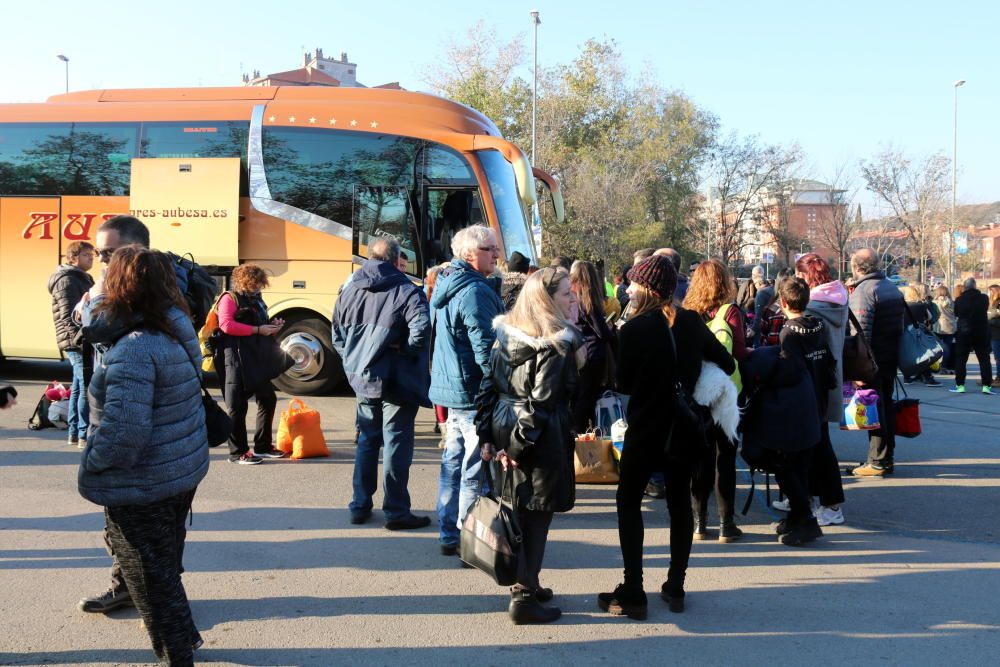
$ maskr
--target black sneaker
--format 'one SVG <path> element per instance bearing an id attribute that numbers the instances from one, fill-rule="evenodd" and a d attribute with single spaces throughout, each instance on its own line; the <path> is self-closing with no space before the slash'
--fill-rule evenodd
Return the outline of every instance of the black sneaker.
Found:
<path id="1" fill-rule="evenodd" d="M 612 593 L 599 593 L 598 598 L 598 604 L 601 609 L 615 616 L 624 616 L 636 620 L 646 620 L 648 611 L 648 603 L 645 592 L 641 590 L 635 590 L 620 583 Z"/>
<path id="2" fill-rule="evenodd" d="M 814 516 L 794 527 L 787 533 L 779 536 L 778 541 L 787 546 L 803 546 L 814 541 L 823 535 L 823 534 Z"/>
<path id="3" fill-rule="evenodd" d="M 358 511 L 351 511 L 350 523 L 354 525 L 361 525 L 366 523 L 372 515 L 371 510 L 362 510 Z"/>
<path id="4" fill-rule="evenodd" d="M 264 460 L 261 458 L 256 456 L 250 452 L 248 452 L 240 456 L 229 456 L 229 462 L 244 465 L 254 465 L 261 464 Z"/>
<path id="5" fill-rule="evenodd" d="M 743 537 L 743 531 L 737 527 L 734 521 L 731 518 L 730 520 L 721 522 L 718 540 L 721 543 L 728 543 L 737 541 Z"/>
<path id="6" fill-rule="evenodd" d="M 443 556 L 454 556 L 458 554 L 459 548 L 459 544 L 440 544 L 440 551 Z"/>
<path id="7" fill-rule="evenodd" d="M 683 613 L 684 609 L 684 602 L 685 594 L 682 588 L 678 589 L 670 585 L 668 581 L 661 586 L 661 597 L 668 605 L 669 610 L 674 613 Z"/>
<path id="8" fill-rule="evenodd" d="M 266 459 L 278 459 L 285 458 L 289 453 L 279 450 L 275 449 L 268 451 L 259 451 L 255 450 L 254 454 L 257 458 Z"/>
<path id="9" fill-rule="evenodd" d="M 410 513 L 408 516 L 398 519 L 389 520 L 385 524 L 386 529 L 392 531 L 417 529 L 429 526 L 431 521 L 429 517 L 425 516 L 418 516 Z"/>
<path id="10" fill-rule="evenodd" d="M 89 613 L 107 613 L 116 609 L 124 607 L 130 607 L 135 606 L 128 590 L 123 588 L 118 590 L 110 589 L 101 595 L 82 599 L 78 604 L 78 607 L 81 611 Z"/>
<path id="11" fill-rule="evenodd" d="M 703 541 L 708 539 L 709 535 L 707 527 L 707 517 L 703 515 L 695 515 L 694 519 L 693 540 L 698 541 Z"/>
<path id="12" fill-rule="evenodd" d="M 547 623 L 555 621 L 561 617 L 561 610 L 556 607 L 545 607 L 540 602 L 532 589 L 511 589 L 511 600 L 508 611 L 511 619 L 515 625 Z"/>

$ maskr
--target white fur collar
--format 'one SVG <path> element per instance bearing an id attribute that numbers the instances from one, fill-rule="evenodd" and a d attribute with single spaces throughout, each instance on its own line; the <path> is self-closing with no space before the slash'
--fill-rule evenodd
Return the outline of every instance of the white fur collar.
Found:
<path id="1" fill-rule="evenodd" d="M 502 332 L 511 338 L 514 338 L 530 346 L 535 349 L 540 349 L 551 345 L 558 342 L 570 344 L 576 339 L 576 335 L 570 327 L 567 327 L 550 337 L 542 338 L 532 336 L 515 327 L 511 326 L 507 324 L 505 315 L 498 315 L 493 321 L 493 327 L 498 333 Z"/>

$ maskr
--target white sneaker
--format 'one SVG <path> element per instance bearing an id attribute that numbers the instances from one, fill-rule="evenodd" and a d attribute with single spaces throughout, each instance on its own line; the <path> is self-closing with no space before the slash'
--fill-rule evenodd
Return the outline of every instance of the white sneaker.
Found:
<path id="1" fill-rule="evenodd" d="M 790 512 L 790 505 L 789 501 L 786 497 L 785 499 L 772 501 L 771 506 L 776 510 L 784 512 Z"/>
<path id="2" fill-rule="evenodd" d="M 838 507 L 836 509 L 826 506 L 820 506 L 813 512 L 819 526 L 839 525 L 845 522 L 842 508 Z"/>

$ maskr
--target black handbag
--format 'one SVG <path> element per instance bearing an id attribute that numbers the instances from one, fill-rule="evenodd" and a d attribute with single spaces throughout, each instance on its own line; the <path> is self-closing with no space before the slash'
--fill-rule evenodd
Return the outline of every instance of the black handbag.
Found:
<path id="1" fill-rule="evenodd" d="M 712 424 L 710 410 L 706 407 L 698 404 L 684 386 L 678 377 L 675 384 L 675 413 L 668 429 L 665 451 L 670 451 L 675 427 L 679 422 L 689 432 L 695 435 L 700 446 L 707 449 L 709 441 L 708 432 Z M 667 331 L 676 366 L 676 362 L 678 358 L 675 340 L 672 330 L 668 324 Z"/>
<path id="2" fill-rule="evenodd" d="M 210 447 L 215 447 L 227 442 L 232 433 L 233 427 L 232 420 L 226 411 L 222 409 L 209 393 L 205 386 L 200 370 L 189 354 L 189 360 L 194 368 L 202 393 L 202 401 L 204 409 L 208 443 Z M 183 343 L 176 341 L 183 347 Z"/>
<path id="3" fill-rule="evenodd" d="M 514 502 L 513 470 L 502 475 L 499 496 L 485 495 L 479 496 L 470 509 L 463 522 L 460 533 L 460 559 L 465 563 L 489 575 L 498 585 L 507 586 L 515 584 L 522 547 L 522 533 L 518 524 Z M 490 490 L 496 490 L 493 480 L 489 479 Z M 484 464 L 484 469 L 489 478 L 489 466 Z"/>
<path id="4" fill-rule="evenodd" d="M 860 324 L 853 312 L 848 308 L 849 320 L 856 333 L 852 335 L 845 336 L 842 359 L 843 381 L 859 381 L 869 384 L 874 383 L 879 371 L 869 344 L 865 337 Z"/>

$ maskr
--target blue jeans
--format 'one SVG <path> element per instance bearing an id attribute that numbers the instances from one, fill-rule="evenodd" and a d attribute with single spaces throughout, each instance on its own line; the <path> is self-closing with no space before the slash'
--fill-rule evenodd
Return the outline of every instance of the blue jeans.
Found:
<path id="1" fill-rule="evenodd" d="M 67 419 L 69 436 L 83 439 L 87 437 L 89 417 L 89 408 L 87 398 L 87 392 L 84 379 L 84 361 L 82 353 L 78 351 L 66 351 L 65 355 L 72 365 L 72 380 Z"/>
<path id="2" fill-rule="evenodd" d="M 482 461 L 474 421 L 475 411 L 449 408 L 448 416 L 446 445 L 442 455 L 437 512 L 440 526 L 439 541 L 445 545 L 459 545 L 459 526 L 482 489 Z"/>
<path id="3" fill-rule="evenodd" d="M 410 515 L 410 497 L 408 491 L 409 470 L 412 463 L 414 447 L 414 423 L 418 407 L 414 404 L 397 405 L 384 400 L 358 398 L 357 421 L 360 432 L 355 454 L 355 465 L 353 479 L 353 497 L 348 509 L 353 513 L 370 512 L 373 506 L 372 498 L 377 488 L 379 450 L 384 449 L 383 459 L 384 493 L 383 510 L 387 521 L 402 519 Z"/>

